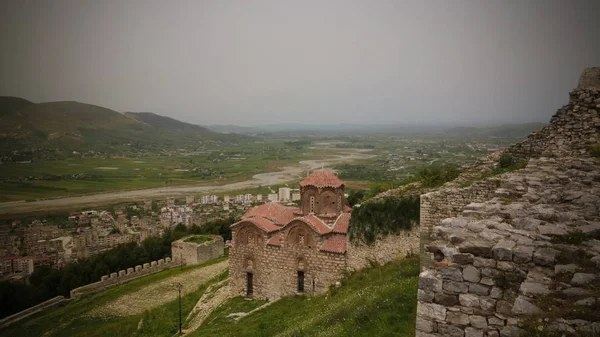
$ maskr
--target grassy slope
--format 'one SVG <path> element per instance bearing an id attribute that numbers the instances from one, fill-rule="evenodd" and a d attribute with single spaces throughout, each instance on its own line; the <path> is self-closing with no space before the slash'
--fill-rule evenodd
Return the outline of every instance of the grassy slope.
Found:
<path id="1" fill-rule="evenodd" d="M 213 312 L 200 329 L 189 335 L 193 337 L 206 336 L 414 336 L 415 332 L 416 297 L 418 277 L 418 258 L 412 258 L 393 262 L 384 266 L 370 268 L 354 274 L 343 282 L 343 287 L 331 290 L 328 294 L 312 298 L 298 297 L 285 298 L 259 311 L 236 322 L 231 318 L 227 318 L 228 313 L 247 312 L 263 303 L 259 301 L 247 301 L 241 298 L 234 298 Z"/>
<path id="2" fill-rule="evenodd" d="M 176 300 L 148 311 L 143 314 L 125 317 L 111 317 L 97 318 L 85 317 L 87 312 L 94 308 L 128 293 L 136 291 L 152 283 L 181 273 L 185 273 L 198 268 L 223 261 L 227 257 L 223 257 L 197 266 L 184 267 L 182 272 L 177 268 L 169 269 L 122 285 L 69 304 L 55 311 L 20 322 L 0 331 L 0 337 L 19 336 L 41 336 L 47 333 L 44 337 L 109 337 L 132 336 L 169 336 L 175 333 L 178 327 L 178 301 Z M 205 284 L 194 291 L 182 297 L 182 306 L 183 318 L 188 314 L 209 285 Z M 209 283 L 217 282 L 228 277 L 226 272 Z M 138 331 L 138 324 L 143 318 L 143 323 Z"/>

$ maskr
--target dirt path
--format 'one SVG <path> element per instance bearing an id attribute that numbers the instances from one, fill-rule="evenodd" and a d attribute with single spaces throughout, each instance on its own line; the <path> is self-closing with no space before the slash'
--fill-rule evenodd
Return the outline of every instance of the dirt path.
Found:
<path id="1" fill-rule="evenodd" d="M 286 182 L 300 178 L 305 171 L 318 169 L 336 164 L 371 158 L 375 156 L 362 149 L 348 149 L 330 158 L 322 160 L 309 160 L 301 161 L 295 166 L 284 167 L 281 171 L 256 174 L 249 180 L 223 185 L 199 186 L 178 186 L 103 193 L 73 197 L 40 200 L 28 202 L 22 201 L 16 201 L 0 203 L 0 214 L 19 214 L 31 212 L 72 209 L 84 207 L 109 204 L 117 202 L 153 199 L 161 199 L 200 192 L 213 193 L 224 192 L 256 187 L 260 185 L 267 186 Z"/>
<path id="2" fill-rule="evenodd" d="M 230 298 L 230 293 L 227 284 L 227 280 L 221 282 L 213 288 L 206 291 L 188 316 L 188 328 L 183 331 L 185 335 L 198 329 L 215 308 L 216 308 L 222 304 Z"/>
<path id="3" fill-rule="evenodd" d="M 146 310 L 154 308 L 176 299 L 178 295 L 177 288 L 177 283 L 182 283 L 183 287 L 182 294 L 186 294 L 195 291 L 199 286 L 220 274 L 228 268 L 228 261 L 219 262 L 219 263 L 196 269 L 192 271 L 167 278 L 158 282 L 149 285 L 139 290 L 120 297 L 113 301 L 107 303 L 91 311 L 88 315 L 94 317 L 117 316 L 128 316 L 142 313 Z"/>

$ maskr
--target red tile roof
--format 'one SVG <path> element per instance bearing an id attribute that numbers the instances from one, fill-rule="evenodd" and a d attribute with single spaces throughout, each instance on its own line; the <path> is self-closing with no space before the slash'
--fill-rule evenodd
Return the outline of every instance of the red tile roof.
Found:
<path id="1" fill-rule="evenodd" d="M 347 232 L 351 215 L 350 213 L 342 213 L 338 218 L 335 223 L 332 229 L 332 232 L 337 233 L 346 234 Z"/>
<path id="2" fill-rule="evenodd" d="M 246 219 L 254 217 L 262 217 L 270 220 L 277 225 L 282 226 L 286 224 L 290 221 L 295 217 L 294 213 L 295 209 L 297 212 L 297 207 L 287 207 L 279 203 L 275 202 L 270 202 L 262 205 L 251 208 L 242 216 L 242 219 Z"/>
<path id="3" fill-rule="evenodd" d="M 344 205 L 344 207 L 343 211 L 347 213 L 350 213 L 352 211 L 352 207 L 348 206 L 349 205 Z"/>
<path id="4" fill-rule="evenodd" d="M 347 245 L 346 242 L 346 236 L 344 235 L 335 235 L 328 239 L 325 243 L 320 250 L 325 252 L 338 253 L 342 254 L 346 252 Z"/>
<path id="5" fill-rule="evenodd" d="M 313 215 L 307 215 L 309 216 L 298 217 L 289 222 L 300 221 L 305 223 L 308 225 L 319 234 L 321 235 L 326 234 L 331 232 L 331 229 L 317 217 Z"/>
<path id="6" fill-rule="evenodd" d="M 267 245 L 278 246 L 282 246 L 281 237 L 278 233 L 270 239 L 269 240 L 267 243 Z"/>
<path id="7" fill-rule="evenodd" d="M 268 233 L 272 232 L 277 231 L 281 228 L 280 227 L 274 224 L 274 223 L 267 219 L 262 217 L 253 217 L 251 218 L 247 218 L 240 221 L 231 225 L 232 228 L 244 223 L 251 223 L 258 227 L 260 229 Z"/>
<path id="8" fill-rule="evenodd" d="M 314 172 L 301 182 L 300 181 L 300 186 L 304 187 L 304 186 L 327 187 L 332 187 L 336 188 L 344 185 L 344 182 L 340 180 L 337 176 L 330 172 L 325 170 L 321 170 Z"/>

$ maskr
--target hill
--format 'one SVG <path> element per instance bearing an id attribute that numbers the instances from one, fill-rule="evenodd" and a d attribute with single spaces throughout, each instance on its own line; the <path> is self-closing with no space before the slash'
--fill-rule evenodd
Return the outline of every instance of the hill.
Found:
<path id="1" fill-rule="evenodd" d="M 16 151 L 20 153 L 34 153 L 53 149 L 57 152 L 89 151 L 124 154 L 133 151 L 159 151 L 185 148 L 194 149 L 206 142 L 235 142 L 241 140 L 240 136 L 220 134 L 202 127 L 151 113 L 122 113 L 102 107 L 73 101 L 37 103 L 14 97 L 0 97 L 0 156 L 6 156 Z"/>
<path id="2" fill-rule="evenodd" d="M 285 298 L 253 313 L 248 312 L 262 305 L 265 301 L 249 300 L 237 297 L 226 302 L 211 313 L 197 331 L 189 331 L 188 336 L 333 336 L 373 336 L 377 335 L 414 336 L 415 324 L 417 280 L 419 269 L 417 257 L 412 257 L 380 266 L 367 268 L 342 280 L 343 287 L 331 289 L 327 294 L 310 298 L 302 296 Z M 77 337 L 150 336 L 173 336 L 177 331 L 179 322 L 177 292 L 173 285 L 183 281 L 185 292 L 182 298 L 182 315 L 184 320 L 211 285 L 227 278 L 227 271 L 208 281 L 196 281 L 192 279 L 194 274 L 223 260 L 219 259 L 204 265 L 169 269 L 69 303 L 56 311 L 26 319 L 12 325 L 0 332 L 0 337 L 15 336 Z M 133 300 L 149 303 L 146 310 L 124 313 L 114 310 L 100 310 L 105 307 L 113 307 L 121 302 L 129 303 L 132 295 L 147 291 L 159 284 L 171 285 L 172 292 L 162 291 L 146 298 L 139 296 Z M 239 320 L 235 320 L 230 313 L 249 313 Z M 184 323 L 184 331 L 188 326 L 188 321 Z"/>

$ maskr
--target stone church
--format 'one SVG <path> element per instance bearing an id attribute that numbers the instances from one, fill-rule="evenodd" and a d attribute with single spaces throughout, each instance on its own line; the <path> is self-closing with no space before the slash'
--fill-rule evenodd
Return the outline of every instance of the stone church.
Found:
<path id="1" fill-rule="evenodd" d="M 313 294 L 327 291 L 329 287 L 341 278 L 345 269 L 347 244 L 346 236 L 350 218 L 350 208 L 345 205 L 344 182 L 329 171 L 321 170 L 313 173 L 300 183 L 301 198 L 299 207 L 290 207 L 274 202 L 268 203 L 249 209 L 239 222 L 232 225 L 232 246 L 229 257 L 230 263 L 230 285 L 233 296 L 244 296 L 270 300 L 293 294 Z"/>

